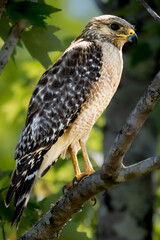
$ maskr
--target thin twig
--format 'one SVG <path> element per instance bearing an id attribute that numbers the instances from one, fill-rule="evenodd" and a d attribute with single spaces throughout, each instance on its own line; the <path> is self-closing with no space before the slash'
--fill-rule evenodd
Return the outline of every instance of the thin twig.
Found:
<path id="1" fill-rule="evenodd" d="M 13 51 L 17 44 L 19 40 L 20 39 L 23 32 L 27 26 L 27 20 L 23 19 L 19 19 L 16 24 L 12 26 L 10 33 L 3 46 L 0 52 L 0 74 L 1 74 L 3 69 L 9 60 Z"/>
<path id="2" fill-rule="evenodd" d="M 8 1 L 9 0 L 0 0 L 0 19 L 1 17 L 3 12 L 6 5 Z"/>
<path id="3" fill-rule="evenodd" d="M 147 3 L 143 0 L 138 0 L 144 7 L 149 13 L 152 17 L 160 23 L 160 16 L 147 4 L 149 3 Z"/>

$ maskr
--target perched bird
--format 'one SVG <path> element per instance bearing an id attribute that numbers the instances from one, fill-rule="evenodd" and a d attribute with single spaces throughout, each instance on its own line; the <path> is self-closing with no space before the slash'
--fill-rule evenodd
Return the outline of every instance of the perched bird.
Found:
<path id="1" fill-rule="evenodd" d="M 6 207 L 9 205 L 14 193 L 15 193 L 15 213 L 12 224 L 17 220 L 18 223 L 27 204 L 31 190 L 35 181 L 38 177 L 42 177 L 57 160 L 61 156 L 63 157 L 70 156 L 74 167 L 76 177 L 78 182 L 84 176 L 88 175 L 94 171 L 90 162 L 86 151 L 85 144 L 92 127 L 96 121 L 110 102 L 117 88 L 120 81 L 123 66 L 122 53 L 122 47 L 127 41 L 135 43 L 137 40 L 137 36 L 132 25 L 123 19 L 116 16 L 108 15 L 101 15 L 90 20 L 78 38 L 73 41 L 60 58 L 43 74 L 34 91 L 29 104 L 26 121 L 15 151 L 16 168 L 13 172 L 11 182 L 5 200 Z M 84 173 L 81 173 L 77 159 L 77 153 L 81 148 L 84 159 L 86 169 Z"/>

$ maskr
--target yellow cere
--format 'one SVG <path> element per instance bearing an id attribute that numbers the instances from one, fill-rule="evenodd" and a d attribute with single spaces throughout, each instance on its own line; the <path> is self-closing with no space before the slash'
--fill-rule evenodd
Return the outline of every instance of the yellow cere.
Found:
<path id="1" fill-rule="evenodd" d="M 116 34 L 116 36 L 124 37 L 128 38 L 127 37 L 136 33 L 134 31 L 133 29 L 129 29 L 129 34 L 128 35 L 120 34 Z"/>
<path id="2" fill-rule="evenodd" d="M 129 35 L 133 35 L 135 33 L 133 29 L 130 29 L 129 31 Z"/>

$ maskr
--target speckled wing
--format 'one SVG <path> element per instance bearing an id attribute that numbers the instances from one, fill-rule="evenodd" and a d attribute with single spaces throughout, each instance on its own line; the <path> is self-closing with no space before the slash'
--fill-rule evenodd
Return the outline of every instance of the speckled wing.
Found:
<path id="1" fill-rule="evenodd" d="M 44 73 L 37 85 L 34 91 L 28 108 L 27 119 L 16 149 L 15 159 L 19 159 L 28 154 L 42 148 L 50 148 L 70 125 L 76 118 L 81 109 L 82 104 L 85 102 L 90 93 L 93 83 L 99 80 L 102 63 L 102 56 L 101 47 L 96 45 L 95 43 L 83 42 L 82 43 L 74 44 L 72 48 L 64 53 L 55 64 Z"/>
<path id="2" fill-rule="evenodd" d="M 102 61 L 102 56 L 101 47 L 92 42 L 85 42 L 79 40 L 78 43 L 74 42 L 70 48 L 59 58 L 57 62 L 44 73 L 37 85 L 33 93 L 28 109 L 26 122 L 18 143 L 15 153 L 16 167 L 12 175 L 12 179 L 6 196 L 5 203 L 8 206 L 14 193 L 15 193 L 15 205 L 16 209 L 12 224 L 14 224 L 17 218 L 17 223 L 19 222 L 25 207 L 27 204 L 32 187 L 37 175 L 43 161 L 43 157 L 51 147 L 71 124 L 76 118 L 81 110 L 83 104 L 89 96 L 94 82 L 98 81 L 101 73 Z M 42 173 L 43 176 L 48 168 Z"/>

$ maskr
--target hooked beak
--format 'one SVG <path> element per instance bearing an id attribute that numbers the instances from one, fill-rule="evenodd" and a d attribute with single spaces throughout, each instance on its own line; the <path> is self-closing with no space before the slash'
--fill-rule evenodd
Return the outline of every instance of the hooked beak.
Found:
<path id="1" fill-rule="evenodd" d="M 132 28 L 131 30 L 130 28 L 129 33 L 128 35 L 120 34 L 116 34 L 116 36 L 127 38 L 128 41 L 133 43 L 136 44 L 138 40 L 138 38 L 136 34 Z"/>
<path id="2" fill-rule="evenodd" d="M 138 38 L 135 32 L 133 35 L 131 35 L 127 36 L 128 41 L 134 43 L 132 44 L 136 44 L 138 40 Z"/>

